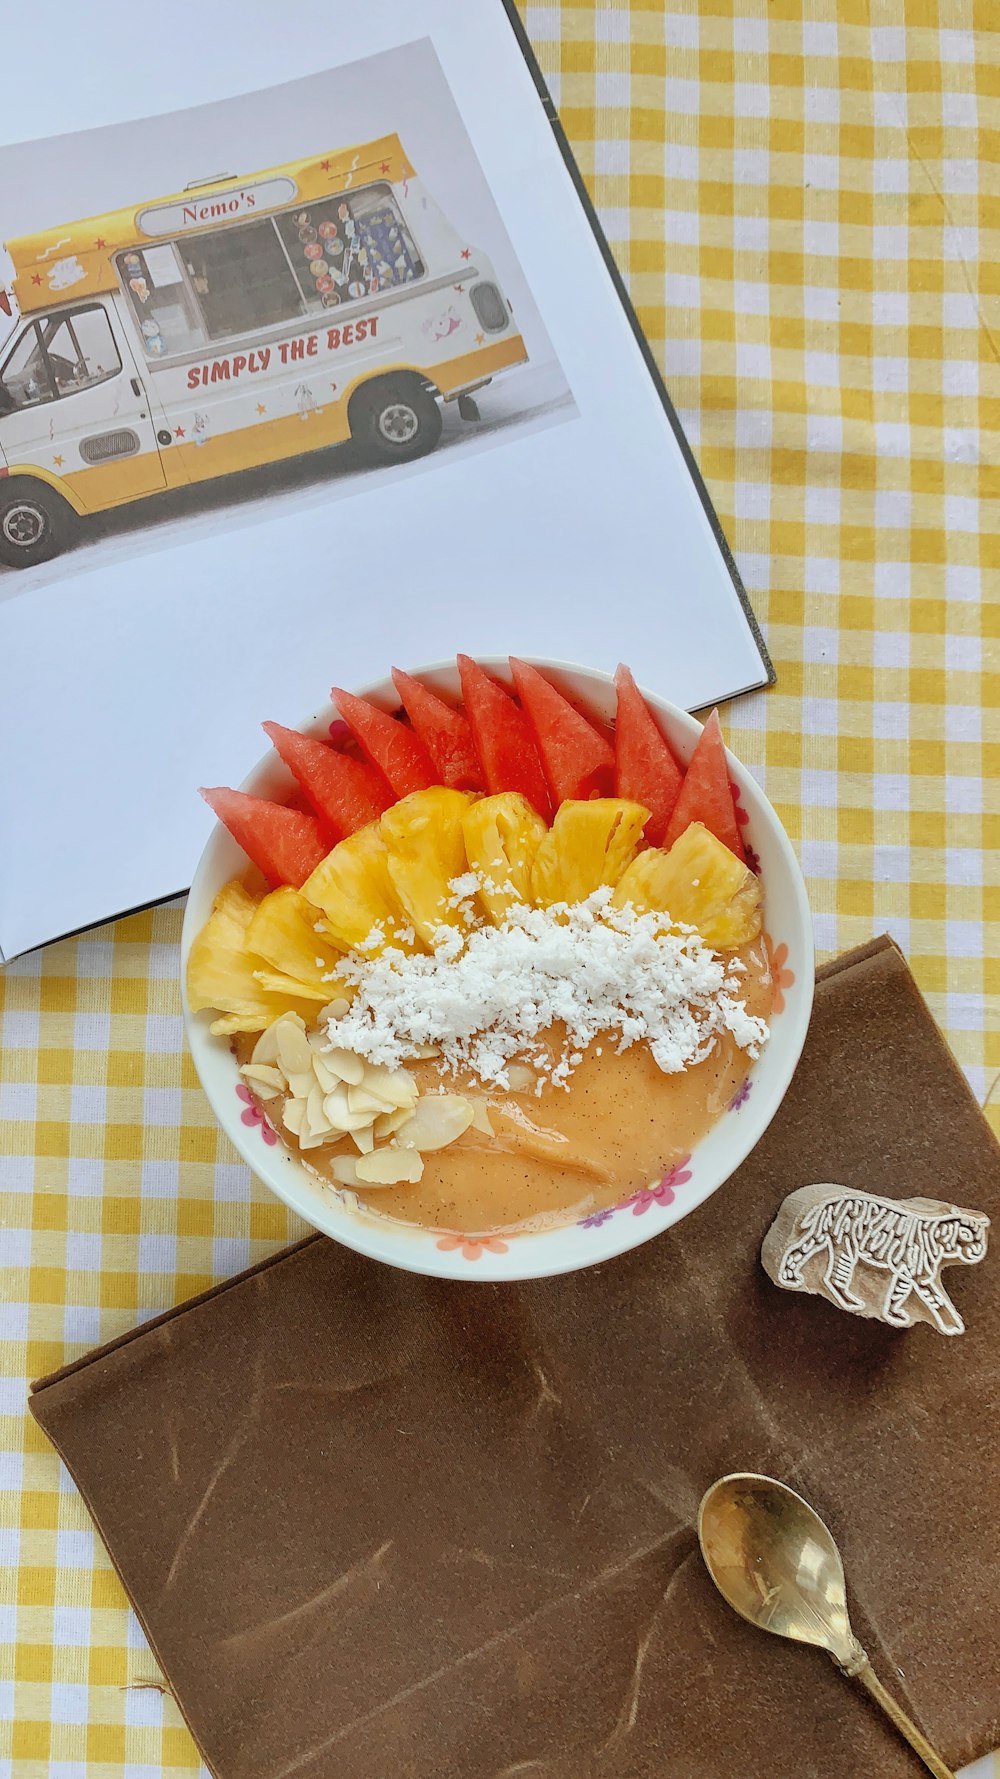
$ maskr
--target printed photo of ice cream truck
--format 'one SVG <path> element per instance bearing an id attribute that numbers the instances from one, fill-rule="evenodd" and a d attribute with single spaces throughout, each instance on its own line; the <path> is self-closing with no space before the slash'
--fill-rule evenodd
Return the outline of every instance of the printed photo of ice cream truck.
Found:
<path id="1" fill-rule="evenodd" d="M 70 544 L 88 515 L 351 440 L 367 464 L 401 463 L 432 451 L 442 432 L 441 402 L 456 402 L 463 418 L 477 418 L 474 393 L 499 373 L 528 361 L 525 345 L 488 257 L 458 234 L 421 183 L 396 135 L 233 179 L 206 181 L 175 195 L 4 242 L 15 274 L 1 300 L 16 323 L 0 351 L 0 564 L 22 568 L 50 559 Z"/>

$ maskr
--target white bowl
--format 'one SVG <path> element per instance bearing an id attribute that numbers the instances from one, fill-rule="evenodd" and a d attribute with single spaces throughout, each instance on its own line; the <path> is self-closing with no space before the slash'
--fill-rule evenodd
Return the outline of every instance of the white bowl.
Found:
<path id="1" fill-rule="evenodd" d="M 192 1014 L 184 992 L 184 1018 L 195 1067 L 220 1125 L 259 1178 L 296 1213 L 319 1230 L 359 1252 L 410 1271 L 449 1278 L 497 1280 L 548 1276 L 591 1265 L 633 1248 L 676 1223 L 718 1190 L 748 1155 L 774 1117 L 789 1084 L 805 1039 L 813 996 L 814 960 L 810 914 L 799 863 L 773 809 L 747 770 L 730 755 L 730 771 L 748 817 L 743 836 L 759 857 L 764 890 L 765 927 L 778 983 L 769 1039 L 733 1104 L 696 1147 L 689 1159 L 615 1208 L 557 1229 L 498 1237 L 450 1236 L 398 1222 L 356 1202 L 311 1174 L 237 1091 L 243 1085 L 228 1040 L 210 1036 L 210 1013 Z M 223 884 L 246 871 L 246 857 L 222 825 L 216 825 L 199 863 L 189 896 L 182 936 L 182 984 L 190 945 L 210 913 L 214 897 Z M 602 717 L 613 717 L 616 696 L 610 676 L 572 665 L 536 660 L 535 664 Z M 701 729 L 696 719 L 648 692 L 644 694 L 680 760 L 689 759 Z M 241 788 L 262 795 L 278 796 L 291 786 L 291 777 L 272 750 L 252 770 Z M 417 677 L 448 693 L 460 691 L 454 663 L 415 669 Z M 390 679 L 362 688 L 362 694 L 392 710 L 399 705 Z M 337 712 L 329 705 L 300 727 L 325 737 Z M 482 666 L 510 684 L 509 666 L 503 658 L 482 657 Z"/>

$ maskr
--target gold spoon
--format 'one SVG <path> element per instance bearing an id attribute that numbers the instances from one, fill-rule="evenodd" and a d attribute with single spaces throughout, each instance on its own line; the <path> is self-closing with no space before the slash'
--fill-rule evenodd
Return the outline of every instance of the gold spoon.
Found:
<path id="1" fill-rule="evenodd" d="M 844 1572 L 840 1553 L 828 1528 L 804 1499 L 779 1481 L 756 1474 L 732 1474 L 713 1484 L 702 1499 L 698 1517 L 698 1537 L 709 1574 L 728 1603 L 751 1624 L 777 1635 L 825 1649 L 842 1672 L 861 1683 L 937 1779 L 954 1779 L 954 1774 L 879 1681 L 849 1622 Z"/>

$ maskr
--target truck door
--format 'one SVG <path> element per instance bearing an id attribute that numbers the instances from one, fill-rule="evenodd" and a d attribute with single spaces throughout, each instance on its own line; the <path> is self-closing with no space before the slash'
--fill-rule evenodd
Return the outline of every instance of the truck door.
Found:
<path id="1" fill-rule="evenodd" d="M 120 327 L 114 329 L 108 310 L 98 298 L 47 311 L 24 326 L 0 366 L 0 437 L 11 475 L 38 469 L 67 484 L 86 512 L 96 512 L 164 488 L 165 480 L 145 389 Z"/>

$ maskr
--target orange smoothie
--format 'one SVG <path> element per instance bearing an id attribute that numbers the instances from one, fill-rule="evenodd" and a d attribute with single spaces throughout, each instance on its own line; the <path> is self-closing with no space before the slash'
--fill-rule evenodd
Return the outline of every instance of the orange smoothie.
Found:
<path id="1" fill-rule="evenodd" d="M 750 1059 L 728 1034 L 716 1039 L 707 1059 L 672 1075 L 659 1070 L 645 1041 L 617 1054 L 613 1037 L 593 1043 L 563 1088 L 545 1080 L 540 1095 L 531 1088 L 509 1092 L 487 1087 L 472 1074 L 455 1077 L 433 1060 L 409 1064 L 422 1094 L 444 1088 L 486 1104 L 494 1136 L 472 1127 L 446 1148 L 425 1154 L 423 1176 L 417 1183 L 358 1189 L 357 1197 L 379 1213 L 407 1222 L 449 1231 L 478 1233 L 559 1225 L 615 1204 L 659 1178 L 674 1162 L 688 1155 L 727 1108 L 750 1067 Z M 759 939 L 736 954 L 747 968 L 739 987 L 749 1013 L 768 1019 L 772 1001 L 772 984 L 764 942 Z M 330 1165 L 336 1156 L 357 1153 L 349 1136 L 303 1154 L 304 1164 L 335 1185 Z M 281 1131 L 281 1104 L 272 1097 L 263 1109 Z M 246 1061 L 254 1040 L 237 1042 L 239 1061 Z M 553 1054 L 560 1048 L 561 1033 L 555 1027 L 551 1034 Z M 295 1136 L 282 1130 L 284 1139 L 297 1148 Z"/>

